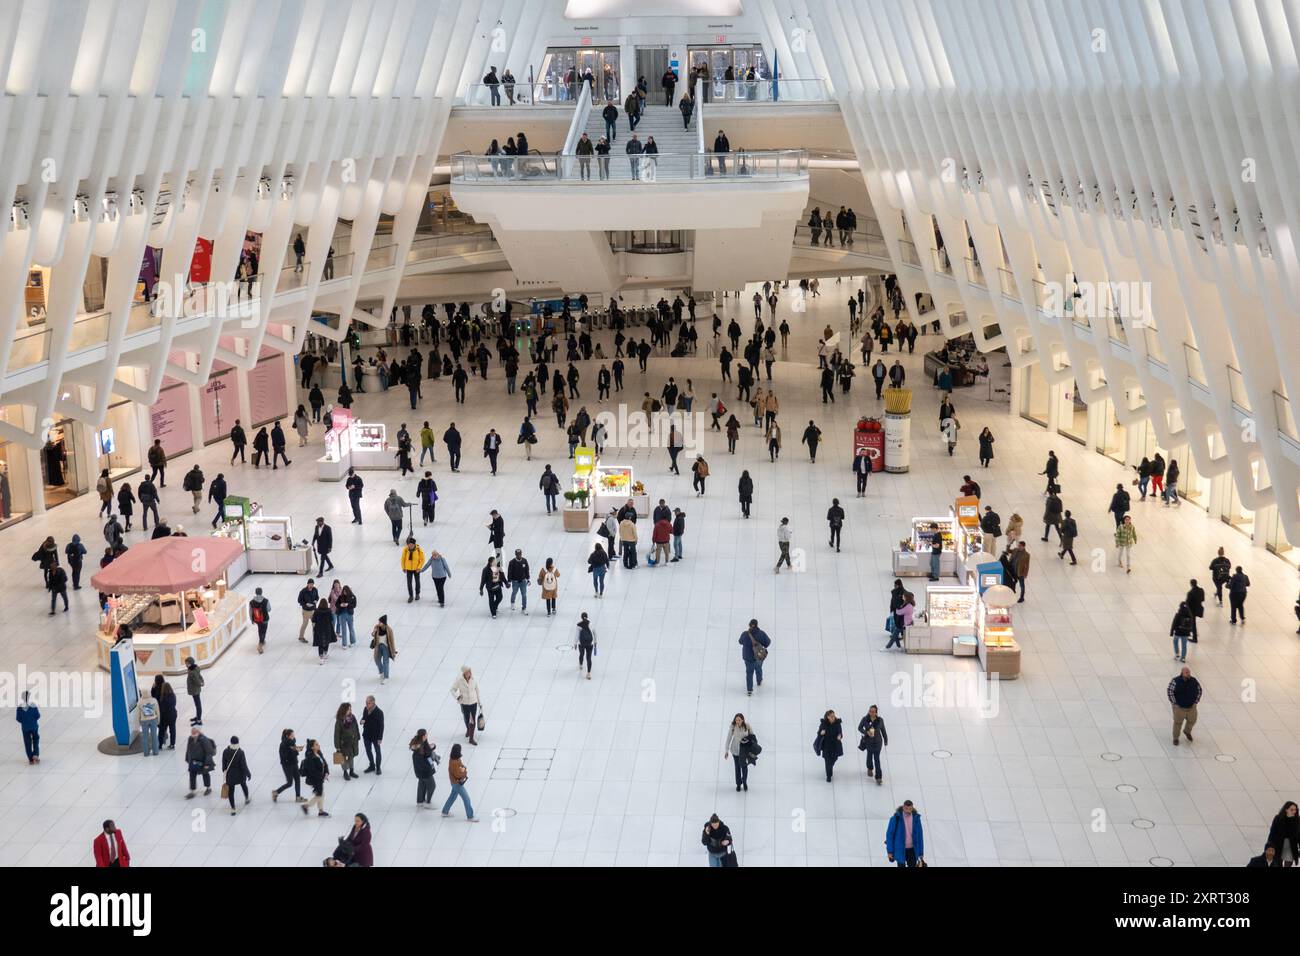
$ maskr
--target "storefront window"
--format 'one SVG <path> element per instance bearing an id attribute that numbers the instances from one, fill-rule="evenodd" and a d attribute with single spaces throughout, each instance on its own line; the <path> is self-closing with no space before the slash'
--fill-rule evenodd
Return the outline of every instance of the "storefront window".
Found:
<path id="1" fill-rule="evenodd" d="M 10 442 L 0 442 L 0 529 L 31 515 L 32 504 L 26 462 L 27 449 Z"/>
<path id="2" fill-rule="evenodd" d="M 1042 426 L 1047 426 L 1049 414 L 1049 390 L 1048 385 L 1037 364 L 1028 366 L 1023 370 L 1024 386 L 1020 412 L 1022 416 Z"/>
<path id="3" fill-rule="evenodd" d="M 1062 434 L 1082 444 L 1086 444 L 1088 423 L 1088 406 L 1081 397 L 1078 383 L 1076 379 L 1070 383 L 1070 389 L 1067 399 L 1069 403 L 1062 418 L 1060 429 Z"/>
<path id="4" fill-rule="evenodd" d="M 1104 405 L 1104 420 L 1105 424 L 1102 436 L 1102 444 L 1096 450 L 1121 464 L 1125 463 L 1125 458 L 1127 438 L 1127 429 L 1116 417 L 1114 404 L 1110 399 L 1106 399 Z"/>
<path id="5" fill-rule="evenodd" d="M 115 481 L 120 477 L 140 468 L 142 461 L 141 443 L 138 428 L 136 406 L 130 402 L 122 402 L 109 408 L 104 421 L 96 435 L 96 450 L 98 457 L 95 471 L 96 477 L 105 467 L 109 470 L 111 478 Z"/>
<path id="6" fill-rule="evenodd" d="M 1279 510 L 1275 507 L 1270 509 L 1271 515 L 1266 545 L 1269 550 L 1294 566 L 1300 565 L 1300 551 L 1292 547 L 1286 536 Z"/>
<path id="7" fill-rule="evenodd" d="M 40 452 L 40 461 L 43 479 L 45 507 L 51 508 L 77 497 L 87 489 L 84 465 L 79 459 L 81 424 L 70 420 L 63 420 L 51 426 L 47 440 Z"/>
<path id="8" fill-rule="evenodd" d="M 594 79 L 593 97 L 620 100 L 619 73 L 620 64 L 618 48 L 579 47 L 575 48 L 550 48 L 544 57 L 537 80 L 539 85 L 535 95 L 540 101 L 561 102 L 577 99 L 579 79 L 590 70 Z"/>
<path id="9" fill-rule="evenodd" d="M 1235 482 L 1229 478 L 1225 509 L 1220 516 L 1222 520 L 1248 536 L 1253 537 L 1254 529 L 1254 512 L 1244 508 Z M 1258 462 L 1252 462 L 1252 472 L 1257 478 Z"/>

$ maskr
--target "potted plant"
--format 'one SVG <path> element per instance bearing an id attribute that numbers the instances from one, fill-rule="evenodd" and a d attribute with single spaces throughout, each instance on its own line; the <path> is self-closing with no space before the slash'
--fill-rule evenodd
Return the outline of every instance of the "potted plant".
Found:
<path id="1" fill-rule="evenodd" d="M 590 497 L 590 489 L 581 489 L 574 491 L 565 491 L 563 496 L 568 506 L 563 512 L 563 524 L 566 531 L 586 533 L 590 528 L 592 513 L 589 507 Z"/>

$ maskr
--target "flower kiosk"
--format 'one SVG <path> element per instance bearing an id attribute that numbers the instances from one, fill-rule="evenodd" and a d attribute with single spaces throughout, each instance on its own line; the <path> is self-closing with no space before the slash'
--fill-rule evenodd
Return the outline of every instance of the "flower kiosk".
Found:
<path id="1" fill-rule="evenodd" d="M 620 465 L 603 465 L 597 460 L 594 470 L 594 481 L 596 492 L 596 508 L 602 515 L 625 505 L 630 499 L 639 517 L 650 514 L 649 497 L 643 483 L 635 479 L 632 467 Z"/>
<path id="2" fill-rule="evenodd" d="M 593 518 L 596 500 L 594 476 L 597 459 L 594 449 L 586 446 L 580 446 L 574 449 L 574 471 L 571 490 L 564 492 L 565 506 L 562 510 L 564 531 L 572 532 L 586 532 L 590 529 Z"/>
<path id="3" fill-rule="evenodd" d="M 227 571 L 245 553 L 241 542 L 232 538 L 172 536 L 136 544 L 91 578 L 91 585 L 107 596 L 107 607 L 101 617 L 96 635 L 98 664 L 110 670 L 110 651 L 118 639 L 119 625 L 131 626 L 137 670 L 166 675 L 184 674 L 186 658 L 193 657 L 200 667 L 210 666 L 236 639 L 248 625 L 247 601 L 241 594 L 228 590 Z"/>

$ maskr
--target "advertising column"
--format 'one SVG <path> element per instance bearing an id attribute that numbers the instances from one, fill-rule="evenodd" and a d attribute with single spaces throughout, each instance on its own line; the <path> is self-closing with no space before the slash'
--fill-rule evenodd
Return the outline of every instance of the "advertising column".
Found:
<path id="1" fill-rule="evenodd" d="M 912 394 L 909 388 L 887 388 L 883 392 L 886 405 L 884 444 L 885 471 L 891 473 L 906 473 L 910 467 L 910 407 Z"/>

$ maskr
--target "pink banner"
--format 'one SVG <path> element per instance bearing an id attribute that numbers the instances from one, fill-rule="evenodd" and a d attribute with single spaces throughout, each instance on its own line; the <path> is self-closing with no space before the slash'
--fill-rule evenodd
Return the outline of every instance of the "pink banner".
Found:
<path id="1" fill-rule="evenodd" d="M 248 374 L 250 414 L 254 426 L 276 419 L 288 417 L 284 361 L 284 353 L 275 352 L 260 360 Z"/>
<path id="2" fill-rule="evenodd" d="M 190 414 L 189 388 L 184 385 L 162 390 L 156 403 L 150 408 L 151 438 L 160 440 L 164 450 L 169 457 L 189 451 L 194 446 Z"/>

